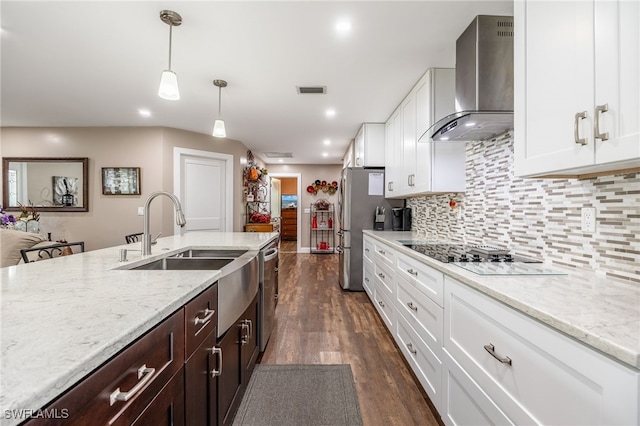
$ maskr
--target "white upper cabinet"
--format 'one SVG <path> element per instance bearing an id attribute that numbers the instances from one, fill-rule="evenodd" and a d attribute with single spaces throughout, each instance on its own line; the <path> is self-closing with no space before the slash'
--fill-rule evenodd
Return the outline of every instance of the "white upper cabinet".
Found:
<path id="1" fill-rule="evenodd" d="M 354 141 L 351 141 L 344 155 L 343 162 L 343 168 L 352 167 L 354 166 Z"/>
<path id="2" fill-rule="evenodd" d="M 459 192 L 465 190 L 465 144 L 438 142 L 439 143 L 419 142 L 420 138 L 437 120 L 455 111 L 455 69 L 428 69 L 418 82 L 386 123 L 386 156 L 387 179 L 386 194 L 388 198 L 401 197 L 440 192 Z"/>
<path id="3" fill-rule="evenodd" d="M 354 167 L 385 167 L 385 123 L 363 123 L 358 132 L 354 141 Z"/>
<path id="4" fill-rule="evenodd" d="M 400 121 L 402 118 L 400 108 L 397 108 L 385 124 L 385 197 L 392 198 L 400 193 L 400 181 L 399 183 L 401 164 L 401 153 L 397 150 L 402 133 L 402 124 Z"/>
<path id="5" fill-rule="evenodd" d="M 515 173 L 520 176 L 573 176 L 614 171 L 640 167 L 640 1 L 559 1 L 517 0 L 514 5 L 515 37 Z"/>

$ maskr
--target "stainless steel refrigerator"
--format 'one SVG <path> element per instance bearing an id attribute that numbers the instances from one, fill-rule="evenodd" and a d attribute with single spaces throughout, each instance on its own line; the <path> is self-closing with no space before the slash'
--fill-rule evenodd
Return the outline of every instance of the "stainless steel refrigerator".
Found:
<path id="1" fill-rule="evenodd" d="M 374 229 L 376 207 L 384 207 L 385 213 L 384 230 L 392 230 L 392 208 L 403 206 L 404 200 L 389 200 L 384 197 L 384 169 L 345 168 L 342 172 L 339 188 L 338 207 L 338 223 L 339 229 L 337 234 L 339 238 L 337 249 L 339 256 L 339 284 L 344 290 L 363 291 L 363 265 L 362 261 L 363 253 L 363 236 L 362 231 Z"/>

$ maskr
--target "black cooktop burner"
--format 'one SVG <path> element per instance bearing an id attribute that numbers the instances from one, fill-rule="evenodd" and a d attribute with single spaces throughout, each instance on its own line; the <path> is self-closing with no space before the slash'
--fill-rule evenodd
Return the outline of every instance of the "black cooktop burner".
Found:
<path id="1" fill-rule="evenodd" d="M 506 250 L 485 246 L 477 246 L 465 244 L 416 244 L 404 243 L 405 246 L 425 255 L 445 263 L 460 262 L 503 262 L 510 263 L 514 262 L 539 263 L 539 261 L 522 257 L 512 255 Z"/>

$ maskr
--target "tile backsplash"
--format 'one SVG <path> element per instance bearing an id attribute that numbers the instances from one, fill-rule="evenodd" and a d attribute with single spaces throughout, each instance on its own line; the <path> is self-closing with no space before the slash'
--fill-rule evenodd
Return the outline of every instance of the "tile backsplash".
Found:
<path id="1" fill-rule="evenodd" d="M 428 237 L 477 244 L 489 244 L 510 248 L 514 253 L 570 267 L 589 269 L 607 276 L 640 283 L 640 174 L 632 173 L 584 179 L 536 179 L 515 177 L 513 169 L 513 138 L 507 137 L 499 140 L 468 143 L 466 151 L 466 192 L 411 198 L 406 201 L 413 210 L 412 229 Z M 596 233 L 582 232 L 582 212 L 583 207 L 594 207 L 596 211 Z M 449 205 L 450 199 L 455 199 L 461 211 L 459 216 Z"/>

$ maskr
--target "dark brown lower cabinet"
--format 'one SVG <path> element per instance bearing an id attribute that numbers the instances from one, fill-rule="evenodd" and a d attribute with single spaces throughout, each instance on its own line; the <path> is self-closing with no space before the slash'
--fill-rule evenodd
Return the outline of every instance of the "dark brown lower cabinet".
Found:
<path id="1" fill-rule="evenodd" d="M 215 327 L 185 363 L 186 413 L 186 424 L 190 426 L 213 426 L 217 425 L 218 376 L 220 355 L 219 354 L 220 348 L 216 347 L 216 332 Z"/>
<path id="2" fill-rule="evenodd" d="M 180 390 L 181 395 L 170 395 L 171 388 L 165 386 L 172 380 L 178 380 L 183 387 L 183 376 L 185 339 L 184 328 L 184 311 L 180 309 L 149 332 L 106 363 L 46 408 L 50 412 L 68 412 L 68 419 L 38 418 L 26 422 L 28 426 L 41 425 L 96 425 L 100 424 L 119 425 L 130 425 L 149 409 L 164 388 L 168 394 L 162 396 L 176 402 L 172 406 L 176 417 L 184 417 L 184 403 L 177 404 L 177 400 L 184 399 L 184 391 Z M 159 399 L 157 404 L 163 405 Z M 166 423 L 155 423 L 159 425 Z"/>
<path id="3" fill-rule="evenodd" d="M 33 419 L 23 424 L 28 426 L 89 425 L 108 424 L 114 426 L 124 425 L 147 426 L 210 426 L 231 424 L 253 371 L 259 352 L 257 336 L 258 324 L 258 295 L 240 318 L 221 338 L 217 340 L 217 286 L 214 285 L 201 293 L 163 322 L 114 357 L 46 408 L 51 411 L 69 413 L 66 419 Z"/>
<path id="4" fill-rule="evenodd" d="M 227 426 L 231 424 L 238 408 L 254 367 L 259 351 L 257 340 L 258 296 L 254 300 L 241 317 L 219 340 L 218 345 L 222 352 L 222 369 L 221 374 L 218 378 L 218 424 Z"/>
<path id="5" fill-rule="evenodd" d="M 185 404 L 184 381 L 184 369 L 181 369 L 161 391 L 147 407 L 143 412 L 131 425 L 134 426 L 146 426 L 150 425 L 157 426 L 185 426 Z"/>

